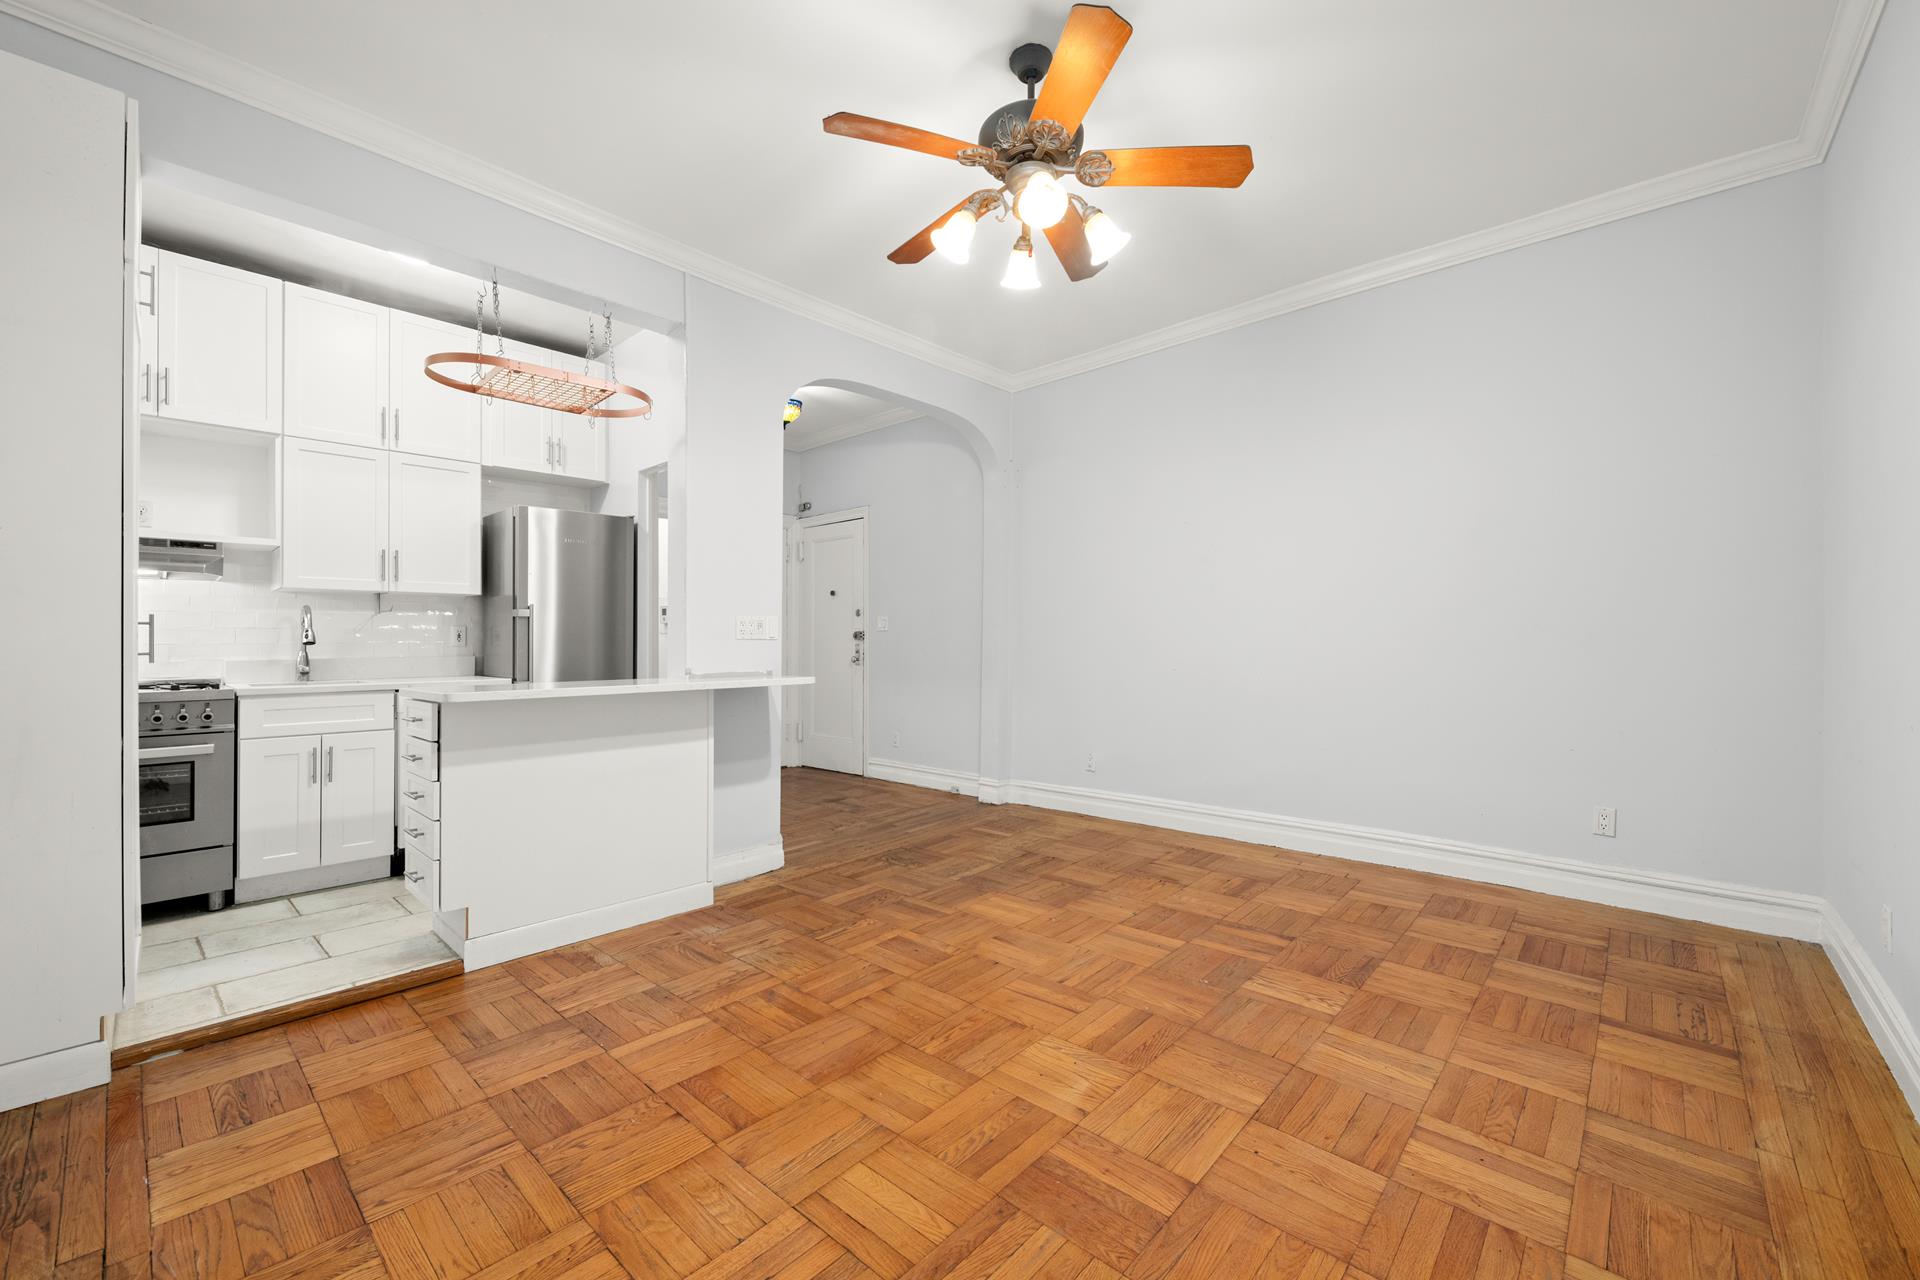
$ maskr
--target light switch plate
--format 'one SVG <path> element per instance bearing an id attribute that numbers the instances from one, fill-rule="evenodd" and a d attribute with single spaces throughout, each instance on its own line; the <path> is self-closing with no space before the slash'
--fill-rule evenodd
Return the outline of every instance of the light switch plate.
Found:
<path id="1" fill-rule="evenodd" d="M 736 622 L 736 638 L 744 640 L 779 640 L 778 619 L 776 615 L 738 615 Z"/>
<path id="2" fill-rule="evenodd" d="M 883 632 L 889 630 L 889 618 L 885 615 L 877 617 L 877 629 Z"/>
<path id="3" fill-rule="evenodd" d="M 137 502 L 137 526 L 143 528 L 152 528 L 154 518 L 153 503 L 149 500 L 142 499 Z"/>

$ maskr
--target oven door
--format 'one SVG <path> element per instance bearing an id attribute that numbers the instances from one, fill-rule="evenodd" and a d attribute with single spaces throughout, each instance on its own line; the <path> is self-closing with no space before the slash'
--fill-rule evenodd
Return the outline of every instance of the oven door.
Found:
<path id="1" fill-rule="evenodd" d="M 207 732 L 143 739 L 139 751 L 139 816 L 142 856 L 232 844 L 234 825 L 235 746 L 232 732 Z"/>

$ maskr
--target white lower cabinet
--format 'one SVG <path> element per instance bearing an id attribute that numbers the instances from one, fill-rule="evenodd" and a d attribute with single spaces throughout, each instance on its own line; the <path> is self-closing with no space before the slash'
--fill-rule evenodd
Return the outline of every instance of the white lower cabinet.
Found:
<path id="1" fill-rule="evenodd" d="M 236 877 L 241 880 L 319 867 L 321 860 L 320 734 L 242 740 L 239 744 L 236 860 Z"/>
<path id="2" fill-rule="evenodd" d="M 322 736 L 321 743 L 320 865 L 327 866 L 392 855 L 394 844 L 395 815 L 393 784 L 395 761 L 395 740 L 392 732 L 374 731 Z"/>

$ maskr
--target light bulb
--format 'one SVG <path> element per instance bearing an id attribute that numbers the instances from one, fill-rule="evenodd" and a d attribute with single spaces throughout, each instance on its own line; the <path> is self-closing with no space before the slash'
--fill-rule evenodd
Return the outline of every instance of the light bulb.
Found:
<path id="1" fill-rule="evenodd" d="M 1023 186 L 1016 201 L 1015 215 L 1028 227 L 1043 230 L 1056 224 L 1068 209 L 1068 194 L 1051 171 L 1041 169 L 1030 176 Z"/>
<path id="2" fill-rule="evenodd" d="M 1119 227 L 1110 216 L 1096 208 L 1092 208 L 1083 222 L 1090 253 L 1090 262 L 1095 265 L 1104 264 L 1120 252 L 1130 241 L 1131 235 Z"/>
<path id="3" fill-rule="evenodd" d="M 931 239 L 936 250 L 948 260 L 958 264 L 964 264 L 969 260 L 970 248 L 975 233 L 976 217 L 970 210 L 962 208 L 933 232 Z"/>
<path id="4" fill-rule="evenodd" d="M 783 427 L 792 425 L 802 413 L 804 403 L 798 398 L 789 398 L 784 408 L 782 417 Z"/>
<path id="5" fill-rule="evenodd" d="M 1005 273 L 1001 282 L 1004 288 L 1018 290 L 1036 290 L 1040 285 L 1030 237 L 1024 232 L 1017 241 L 1010 255 Z"/>

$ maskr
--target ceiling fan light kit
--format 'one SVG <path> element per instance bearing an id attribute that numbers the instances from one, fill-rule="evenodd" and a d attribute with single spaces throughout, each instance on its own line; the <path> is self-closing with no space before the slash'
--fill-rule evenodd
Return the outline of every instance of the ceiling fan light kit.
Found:
<path id="1" fill-rule="evenodd" d="M 1042 231 L 1071 281 L 1083 280 L 1099 272 L 1132 238 L 1109 215 L 1063 185 L 1070 178 L 1082 185 L 1238 187 L 1253 168 L 1249 146 L 1207 146 L 1084 151 L 1083 118 L 1132 33 L 1131 25 L 1106 5 L 1073 5 L 1055 52 L 1037 44 L 1022 45 L 1008 58 L 1011 71 L 1027 86 L 1028 98 L 999 107 L 981 126 L 978 144 L 844 111 L 822 121 L 826 132 L 916 151 L 984 169 L 1002 185 L 971 194 L 888 255 L 896 264 L 918 263 L 934 252 L 954 263 L 967 263 L 979 219 L 991 213 L 1022 224 L 1002 284 L 1010 290 L 1038 288 L 1031 232 Z"/>

